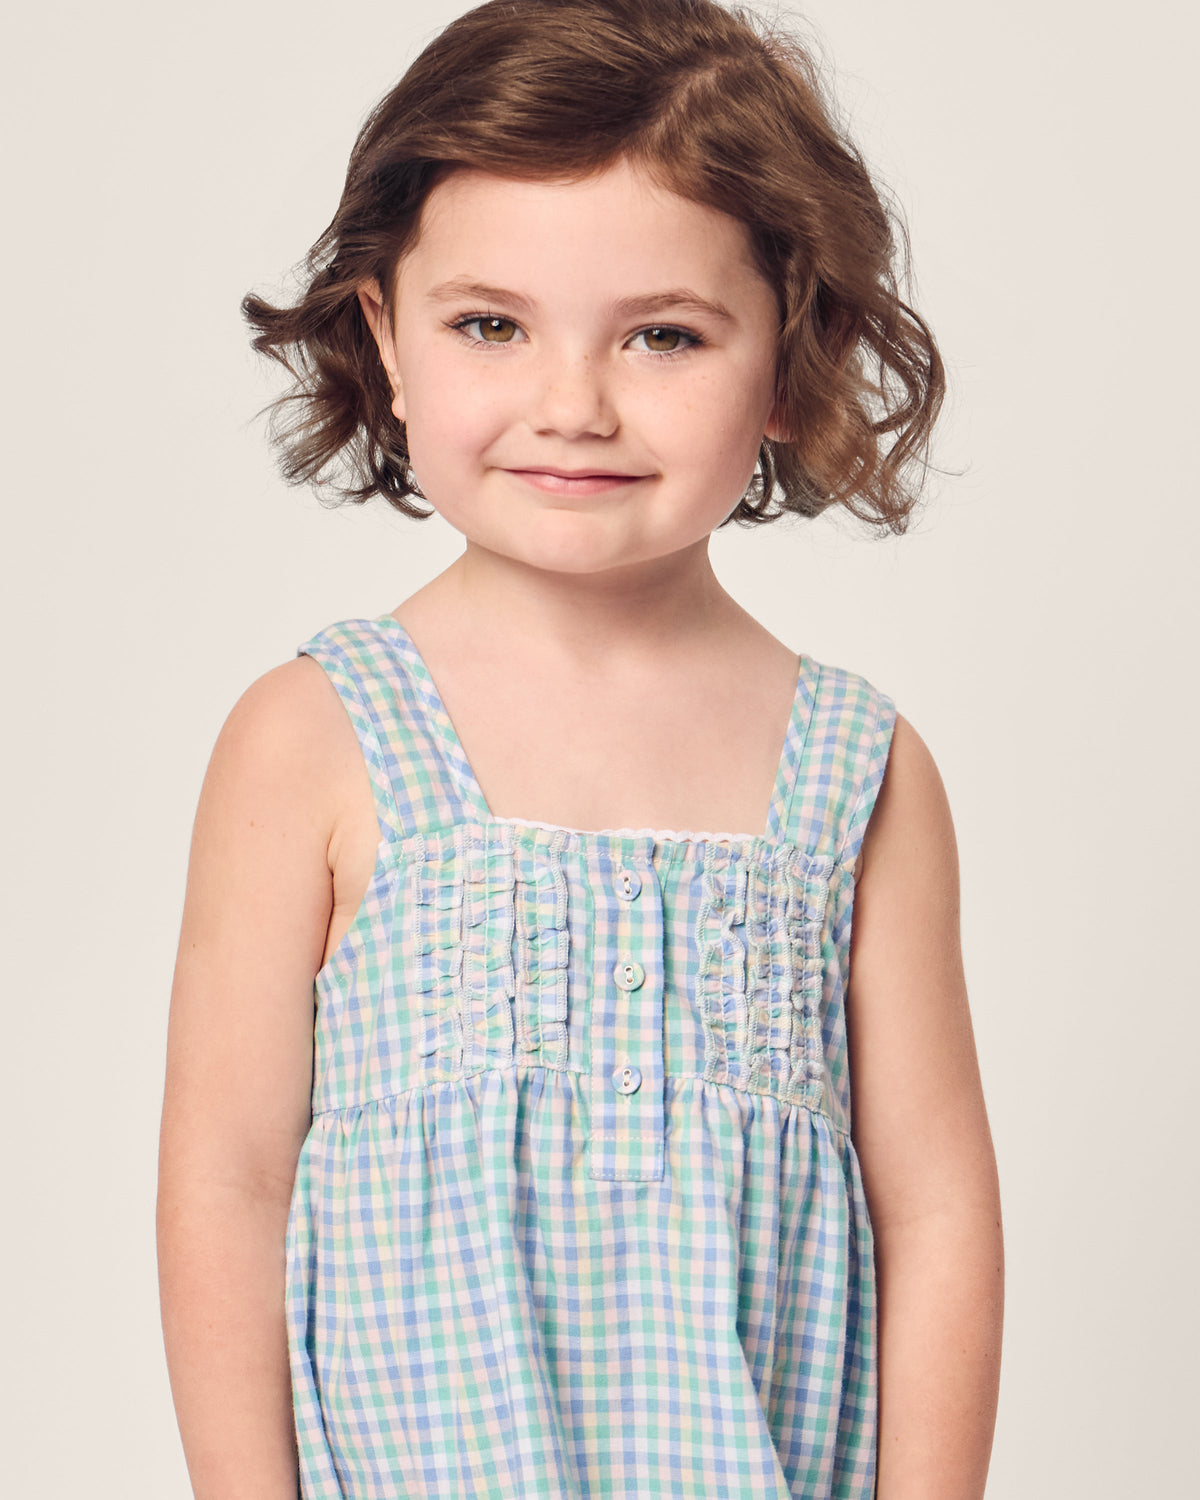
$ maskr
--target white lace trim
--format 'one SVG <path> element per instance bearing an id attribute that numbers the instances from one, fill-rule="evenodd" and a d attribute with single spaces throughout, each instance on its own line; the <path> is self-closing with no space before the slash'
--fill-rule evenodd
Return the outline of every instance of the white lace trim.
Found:
<path id="1" fill-rule="evenodd" d="M 584 830 L 516 817 L 493 817 L 493 822 L 541 828 L 548 831 L 573 833 L 585 837 L 595 837 L 600 835 L 649 836 L 662 840 L 701 842 L 734 842 L 741 843 L 766 839 L 764 832 L 758 834 L 642 828 L 609 828 L 598 830 Z"/>

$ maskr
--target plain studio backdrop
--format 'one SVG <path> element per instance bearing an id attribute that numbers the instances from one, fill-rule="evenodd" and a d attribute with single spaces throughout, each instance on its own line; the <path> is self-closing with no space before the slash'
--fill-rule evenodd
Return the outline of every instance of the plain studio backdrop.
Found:
<path id="1" fill-rule="evenodd" d="M 813 2 L 801 22 L 835 70 L 841 106 L 870 163 L 903 203 L 913 236 L 914 297 L 944 349 L 952 388 L 936 454 L 945 469 L 908 537 L 879 541 L 849 520 L 719 534 L 711 552 L 724 585 L 791 648 L 860 672 L 895 698 L 938 760 L 957 824 L 967 976 L 1004 1197 L 1009 1305 L 990 1500 L 1181 1496 L 1195 1483 L 1196 1334 L 1195 1059 L 1200 1036 L 1191 935 L 1195 820 L 1195 396 L 1193 11 L 1161 0 L 1136 7 L 1024 0 L 997 9 L 944 0 Z M 168 1002 L 196 798 L 216 733 L 241 691 L 330 621 L 388 611 L 457 556 L 462 539 L 440 520 L 408 522 L 381 503 L 332 511 L 278 479 L 256 412 L 279 386 L 249 350 L 238 301 L 251 287 L 272 294 L 334 212 L 351 143 L 367 111 L 459 5 L 441 0 L 213 0 L 204 7 L 74 3 L 23 6 L 8 20 L 5 420 L 8 728 L 3 740 L 9 932 L 2 1057 L 6 1171 L 3 1493 L 22 1499 L 189 1496 L 160 1340 L 154 1240 L 155 1169 Z"/>

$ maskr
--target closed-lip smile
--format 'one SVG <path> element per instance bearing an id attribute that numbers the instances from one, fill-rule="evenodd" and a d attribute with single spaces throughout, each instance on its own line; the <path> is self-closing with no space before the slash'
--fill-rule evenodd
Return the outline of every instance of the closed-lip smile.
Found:
<path id="1" fill-rule="evenodd" d="M 526 468 L 511 468 L 507 472 L 537 488 L 548 493 L 589 495 L 624 486 L 649 476 L 642 474 L 592 468 L 570 470 L 548 465 L 539 465 Z"/>

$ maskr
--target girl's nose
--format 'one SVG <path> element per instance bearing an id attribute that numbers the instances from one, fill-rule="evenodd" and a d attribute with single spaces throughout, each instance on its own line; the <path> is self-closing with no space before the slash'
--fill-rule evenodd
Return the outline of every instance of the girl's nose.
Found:
<path id="1" fill-rule="evenodd" d="M 610 384 L 601 362 L 584 354 L 573 358 L 564 358 L 548 363 L 542 372 L 540 382 L 531 396 L 532 405 L 528 415 L 531 425 L 540 433 L 572 438 L 587 436 L 611 436 L 617 428 L 618 420 Z"/>

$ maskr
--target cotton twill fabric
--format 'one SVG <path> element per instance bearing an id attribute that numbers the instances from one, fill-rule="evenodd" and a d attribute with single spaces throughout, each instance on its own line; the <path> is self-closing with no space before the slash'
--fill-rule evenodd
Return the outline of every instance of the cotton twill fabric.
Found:
<path id="1" fill-rule="evenodd" d="M 312 1124 L 299 1159 L 287 1234 L 287 1318 L 303 1500 L 662 1497 L 868 1500 L 874 1489 L 876 1422 L 875 1284 L 870 1223 L 852 1140 L 844 1010 L 856 858 L 885 769 L 896 709 L 859 675 L 799 656 L 796 692 L 764 833 L 735 834 L 623 829 L 587 832 L 491 814 L 424 662 L 404 629 L 389 615 L 332 624 L 298 648 L 325 668 L 355 728 L 374 789 L 381 833 L 376 868 L 359 914 L 317 978 Z"/>

